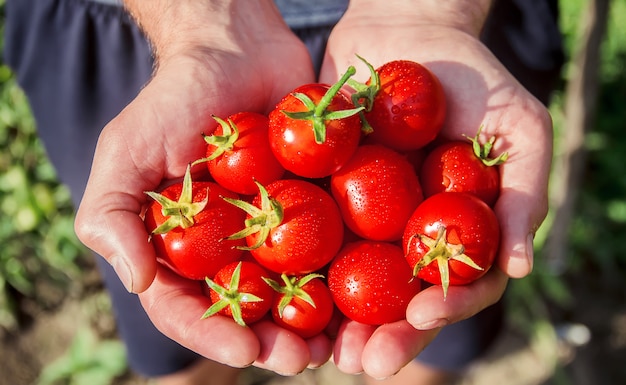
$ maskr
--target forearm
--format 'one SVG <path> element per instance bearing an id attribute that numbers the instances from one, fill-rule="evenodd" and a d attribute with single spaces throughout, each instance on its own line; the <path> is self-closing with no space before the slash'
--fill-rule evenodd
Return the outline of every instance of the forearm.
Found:
<path id="1" fill-rule="evenodd" d="M 405 20 L 413 25 L 417 21 L 430 24 L 450 27 L 462 30 L 474 36 L 478 36 L 489 12 L 493 0 L 401 0 L 388 1 L 372 0 L 351 0 L 348 11 L 352 13 L 362 13 L 364 17 L 375 17 L 380 24 L 388 21 L 395 24 L 400 24 Z"/>
<path id="2" fill-rule="evenodd" d="M 124 0 L 125 7 L 139 25 L 151 43 L 157 59 L 162 59 L 190 49 L 210 47 L 217 50 L 229 50 L 242 45 L 259 36 L 263 36 L 265 31 L 283 23 L 282 18 L 273 1 L 259 0 L 205 0 L 191 1 L 169 0 Z"/>

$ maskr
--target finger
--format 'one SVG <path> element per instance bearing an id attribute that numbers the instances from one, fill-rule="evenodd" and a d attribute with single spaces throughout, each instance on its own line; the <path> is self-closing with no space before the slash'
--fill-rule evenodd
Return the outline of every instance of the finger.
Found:
<path id="1" fill-rule="evenodd" d="M 332 355 L 333 344 L 331 340 L 323 332 L 315 336 L 306 340 L 309 349 L 310 355 L 310 361 L 307 368 L 318 368 L 328 362 Z"/>
<path id="2" fill-rule="evenodd" d="M 282 375 L 289 376 L 295 375 L 306 369 L 310 361 L 310 357 L 309 348 L 306 342 L 298 336 L 282 328 L 270 321 L 261 321 L 249 326 L 255 332 L 258 337 L 260 344 L 260 352 L 254 364 L 254 366 L 273 371 Z"/>
<path id="3" fill-rule="evenodd" d="M 395 374 L 417 356 L 435 337 L 438 333 L 440 329 L 425 330 L 417 330 L 404 320 L 388 324 L 380 325 L 372 335 L 366 345 L 362 355 L 362 364 L 365 373 L 374 378 L 380 379 L 387 378 Z"/>
<path id="4" fill-rule="evenodd" d="M 419 330 L 428 330 L 442 327 L 446 325 L 466 319 L 476 314 L 485 308 L 499 301 L 506 287 L 508 276 L 494 266 L 485 276 L 470 284 L 461 286 L 450 286 L 445 300 L 441 286 L 437 285 L 432 286 L 420 292 L 412 299 L 407 308 L 407 321 L 415 328 Z"/>
<path id="5" fill-rule="evenodd" d="M 202 315 L 211 305 L 210 299 L 202 294 L 202 288 L 200 283 L 181 278 L 163 267 L 159 267 L 153 284 L 145 291 L 139 295 L 142 304 L 154 325 L 165 335 L 193 351 L 209 359 L 234 367 L 245 367 L 251 365 L 260 353 L 260 344 L 254 332 L 249 327 L 241 327 L 230 318 L 218 315 L 202 319 Z"/>
<path id="6" fill-rule="evenodd" d="M 496 260 L 497 266 L 511 277 L 520 278 L 530 274 L 533 268 L 534 261 L 533 244 L 535 232 L 542 221 L 538 218 L 543 216 L 536 214 L 544 209 L 537 207 L 537 198 L 509 189 L 503 189 L 495 209 L 500 224 L 501 234 L 500 251 Z"/>
<path id="7" fill-rule="evenodd" d="M 500 251 L 497 261 L 499 268 L 511 277 L 518 278 L 526 276 L 533 270 L 533 240 L 535 232 L 546 216 L 548 209 L 548 183 L 552 152 L 551 118 L 545 108 L 528 96 L 528 102 L 519 104 L 526 107 L 510 112 L 498 126 L 509 127 L 511 131 L 502 133 L 501 147 L 494 147 L 496 155 L 505 150 L 509 152 L 509 158 L 500 166 L 501 184 L 501 194 L 495 207 L 495 211 L 501 225 L 501 238 Z"/>
<path id="8" fill-rule="evenodd" d="M 338 369 L 345 373 L 352 374 L 362 373 L 363 369 L 361 358 L 363 351 L 368 340 L 375 330 L 376 326 L 362 324 L 357 322 L 346 319 L 341 326 L 335 343 L 335 347 L 333 355 L 334 362 Z"/>
<path id="9" fill-rule="evenodd" d="M 148 234 L 140 217 L 144 201 L 143 192 L 129 185 L 137 176 L 133 171 L 122 164 L 123 155 L 113 151 L 113 157 L 119 160 L 114 162 L 102 148 L 103 144 L 100 141 L 92 167 L 92 172 L 75 219 L 75 229 L 79 238 L 85 245 L 104 257 L 111 264 L 129 292 L 142 292 L 151 284 L 156 272 L 157 263 L 153 246 L 148 241 Z M 137 182 L 140 189 L 145 180 L 139 178 Z M 104 152 L 103 158 L 98 156 Z"/>

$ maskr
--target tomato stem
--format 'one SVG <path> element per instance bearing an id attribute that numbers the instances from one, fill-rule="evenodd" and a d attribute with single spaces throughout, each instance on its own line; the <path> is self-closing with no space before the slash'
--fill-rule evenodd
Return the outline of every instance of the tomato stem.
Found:
<path id="1" fill-rule="evenodd" d="M 280 225 L 284 218 L 284 210 L 282 205 L 275 199 L 269 196 L 268 192 L 262 184 L 257 181 L 255 181 L 260 193 L 261 201 L 261 209 L 248 202 L 240 200 L 223 197 L 225 201 L 245 211 L 250 217 L 244 221 L 245 228 L 225 238 L 228 240 L 235 240 L 245 238 L 253 234 L 258 233 L 257 242 L 253 245 L 248 247 L 244 246 L 238 246 L 237 248 L 243 250 L 252 250 L 261 246 L 268 238 L 270 230 Z"/>
<path id="2" fill-rule="evenodd" d="M 370 77 L 369 84 L 365 83 L 361 83 L 352 79 L 347 80 L 347 84 L 353 88 L 356 92 L 351 95 L 351 99 L 354 105 L 364 107 L 364 110 L 359 112 L 363 127 L 362 128 L 363 133 L 367 135 L 374 131 L 365 116 L 365 112 L 369 112 L 373 109 L 374 100 L 380 89 L 380 77 L 378 73 L 370 63 L 360 56 L 356 55 L 367 67 L 370 73 Z"/>
<path id="3" fill-rule="evenodd" d="M 484 145 L 480 143 L 479 136 L 484 126 L 481 124 L 476 134 L 473 138 L 463 135 L 467 138 L 472 142 L 472 146 L 474 154 L 482 161 L 482 163 L 489 167 L 498 165 L 503 163 L 507 160 L 509 155 L 508 152 L 501 153 L 498 157 L 494 158 L 489 158 L 489 155 L 492 149 L 496 139 L 496 137 L 492 135 Z"/>
<path id="4" fill-rule="evenodd" d="M 228 289 L 214 282 L 206 276 L 205 281 L 211 290 L 215 291 L 220 296 L 220 300 L 211 305 L 203 315 L 201 318 L 204 319 L 216 314 L 228 306 L 230 308 L 234 321 L 241 326 L 246 326 L 243 317 L 241 307 L 241 302 L 257 302 L 264 301 L 256 295 L 249 293 L 243 293 L 239 292 L 239 286 L 242 262 L 239 262 L 232 274 Z"/>
<path id="5" fill-rule="evenodd" d="M 317 308 L 311 296 L 302 288 L 308 283 L 315 278 L 323 278 L 323 275 L 312 273 L 301 278 L 295 277 L 290 277 L 284 273 L 280 276 L 284 283 L 283 287 L 274 280 L 265 277 L 262 279 L 277 292 L 283 295 L 279 303 L 278 310 L 279 315 L 282 319 L 284 309 L 290 304 L 294 297 L 296 297 L 306 302 L 314 308 Z"/>
<path id="6" fill-rule="evenodd" d="M 416 234 L 408 241 L 411 242 L 413 238 L 419 238 L 419 241 L 428 247 L 428 252 L 414 265 L 413 275 L 417 276 L 421 269 L 435 261 L 437 262 L 441 280 L 441 284 L 444 295 L 444 301 L 447 296 L 448 289 L 450 285 L 450 281 L 449 260 L 456 260 L 478 270 L 485 270 L 475 263 L 470 257 L 465 254 L 465 247 L 461 244 L 452 244 L 447 242 L 447 230 L 445 226 L 439 225 L 438 230 L 437 237 L 434 239 L 422 234 Z"/>
<path id="7" fill-rule="evenodd" d="M 152 231 L 152 234 L 164 234 L 178 227 L 185 229 L 194 225 L 194 217 L 202 211 L 208 203 L 209 197 L 209 190 L 207 189 L 205 198 L 199 202 L 193 202 L 192 182 L 190 169 L 192 165 L 188 165 L 185 174 L 183 181 L 183 186 L 178 201 L 175 201 L 159 193 L 150 191 L 145 193 L 160 204 L 162 215 L 168 219 Z"/>
<path id="8" fill-rule="evenodd" d="M 226 152 L 232 150 L 239 137 L 239 131 L 234 122 L 230 118 L 227 122 L 220 118 L 212 114 L 213 119 L 219 123 L 222 128 L 223 135 L 202 135 L 207 145 L 215 146 L 215 149 L 210 156 L 196 160 L 192 164 L 192 166 L 204 162 L 214 160 Z"/>
<path id="9" fill-rule="evenodd" d="M 326 139 L 326 121 L 343 119 L 354 115 L 363 110 L 363 106 L 347 110 L 333 111 L 327 111 L 327 109 L 345 84 L 356 72 L 355 67 L 350 66 L 340 79 L 327 90 L 317 105 L 306 95 L 302 93 L 294 93 L 293 96 L 300 100 L 308 110 L 300 112 L 281 111 L 291 119 L 301 120 L 309 120 L 312 122 L 315 141 L 318 144 L 323 144 Z"/>

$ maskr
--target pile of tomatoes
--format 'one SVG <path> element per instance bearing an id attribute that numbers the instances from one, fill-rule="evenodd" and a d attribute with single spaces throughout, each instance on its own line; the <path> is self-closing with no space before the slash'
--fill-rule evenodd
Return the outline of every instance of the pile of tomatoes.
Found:
<path id="1" fill-rule="evenodd" d="M 492 208 L 500 192 L 498 164 L 506 160 L 506 153 L 496 158 L 488 157 L 495 138 L 483 144 L 479 142 L 480 128 L 475 137 L 457 141 L 445 141 L 438 135 L 446 117 L 446 98 L 438 78 L 420 63 L 403 60 L 389 62 L 376 69 L 362 59 L 369 69 L 371 78 L 365 83 L 355 82 L 353 66 L 333 85 L 315 83 L 302 85 L 285 96 L 268 115 L 244 111 L 222 119 L 214 116 L 219 126 L 209 135 L 203 135 L 207 145 L 206 157 L 191 164 L 182 182 L 148 194 L 152 199 L 145 215 L 145 224 L 160 261 L 182 277 L 202 282 L 213 303 L 203 316 L 229 316 L 243 326 L 266 317 L 305 338 L 321 333 L 330 321 L 336 308 L 351 320 L 376 325 L 404 319 L 408 302 L 421 290 L 422 282 L 442 286 L 444 298 L 450 285 L 464 285 L 479 278 L 491 267 L 499 247 L 499 225 Z M 190 167 L 207 167 L 210 180 L 192 180 Z"/>

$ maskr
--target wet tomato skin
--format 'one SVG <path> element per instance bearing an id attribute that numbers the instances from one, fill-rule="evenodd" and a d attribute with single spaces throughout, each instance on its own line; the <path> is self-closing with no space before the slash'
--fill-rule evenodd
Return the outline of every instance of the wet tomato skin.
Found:
<path id="1" fill-rule="evenodd" d="M 285 169 L 299 176 L 310 178 L 322 178 L 330 175 L 341 167 L 352 155 L 356 149 L 361 139 L 361 120 L 357 114 L 346 118 L 325 121 L 326 129 L 326 137 L 324 143 L 315 143 L 312 121 L 291 119 L 282 111 L 297 112 L 306 111 L 306 107 L 293 93 L 307 94 L 314 103 L 318 103 L 330 87 L 330 85 L 313 83 L 298 87 L 291 93 L 285 96 L 269 114 L 270 123 L 269 134 L 270 143 L 275 156 Z M 353 109 L 355 105 L 340 91 L 335 96 L 326 111 L 337 111 Z"/>
<path id="2" fill-rule="evenodd" d="M 311 298 L 315 306 L 312 306 L 304 300 L 298 297 L 293 297 L 289 303 L 284 309 L 281 316 L 278 309 L 283 294 L 279 294 L 275 296 L 273 305 L 271 310 L 273 319 L 276 324 L 299 335 L 301 338 L 310 338 L 322 333 L 333 317 L 334 305 L 330 291 L 322 279 L 316 278 L 305 284 L 302 288 Z"/>
<path id="3" fill-rule="evenodd" d="M 481 159 L 476 156 L 470 142 L 460 141 L 453 141 L 444 143 L 436 147 L 428 153 L 423 162 L 420 174 L 420 180 L 424 194 L 427 197 L 443 192 L 467 192 L 473 194 L 493 207 L 499 195 L 500 189 L 500 176 L 498 166 L 486 166 Z"/>
<path id="4" fill-rule="evenodd" d="M 423 199 L 422 189 L 413 167 L 406 157 L 390 149 L 380 145 L 362 145 L 344 167 L 331 176 L 331 191 L 341 211 L 344 222 L 355 234 L 366 239 L 381 241 L 396 241 L 401 239 L 405 225 L 414 210 Z"/>
<path id="5" fill-rule="evenodd" d="M 248 301 L 242 300 L 238 302 L 242 318 L 245 324 L 250 324 L 260 320 L 269 313 L 275 296 L 275 291 L 262 279 L 269 277 L 271 274 L 255 262 L 247 261 L 237 261 L 228 264 L 221 268 L 216 274 L 213 279 L 216 284 L 227 289 L 231 289 L 230 285 L 233 273 L 240 263 L 240 275 L 238 285 L 236 289 L 239 294 L 251 294 L 258 297 L 261 301 Z M 221 295 L 211 289 L 209 295 L 213 303 L 216 303 L 222 299 Z M 231 307 L 227 306 L 219 311 L 219 314 L 229 317 L 233 317 L 233 313 Z"/>
<path id="6" fill-rule="evenodd" d="M 438 77 L 422 64 L 406 60 L 396 60 L 384 64 L 376 70 L 380 79 L 380 89 L 373 101 L 372 109 L 364 115 L 374 131 L 370 135 L 374 141 L 400 151 L 413 150 L 421 148 L 434 140 L 439 133 L 445 120 L 447 107 L 445 94 Z"/>
<path id="7" fill-rule="evenodd" d="M 243 252 L 236 247 L 245 245 L 242 240 L 233 241 L 223 239 L 239 229 L 241 223 L 245 218 L 245 213 L 224 201 L 222 197 L 238 198 L 237 194 L 230 191 L 213 182 L 203 181 L 193 181 L 192 186 L 192 196 L 193 202 L 202 202 L 209 195 L 208 202 L 205 208 L 194 217 L 194 225 L 185 229 L 178 227 L 163 234 L 152 234 L 150 238 L 159 261 L 181 276 L 189 279 L 198 280 L 213 276 L 221 267 L 240 258 Z M 161 205 L 154 201 L 149 204 L 143 221 L 149 233 L 165 221 L 167 217 L 163 215 Z M 160 194 L 175 201 L 179 199 L 182 191 L 182 183 L 176 183 L 165 188 Z"/>
<path id="8" fill-rule="evenodd" d="M 291 179 L 281 179 L 266 186 L 267 192 L 282 205 L 284 216 L 282 223 L 269 231 L 269 235 L 261 246 L 250 251 L 254 258 L 264 267 L 278 274 L 301 275 L 316 271 L 328 263 L 340 248 L 343 241 L 344 228 L 339 209 L 330 194 L 318 186 L 305 180 Z M 248 246 L 255 245 L 260 237 L 259 233 L 255 233 L 245 238 Z M 257 195 L 252 202 L 256 207 L 261 207 L 261 197 Z"/>
<path id="9" fill-rule="evenodd" d="M 247 195 L 254 195 L 258 190 L 254 182 L 255 180 L 265 185 L 281 178 L 286 171 L 275 158 L 270 147 L 268 136 L 269 120 L 265 115 L 253 112 L 239 112 L 228 117 L 228 125 L 235 126 L 238 132 L 238 137 L 232 144 L 232 148 L 224 151 L 221 155 L 207 162 L 207 167 L 214 180 L 225 188 L 237 193 Z M 217 145 L 207 144 L 207 158 L 211 157 L 217 149 Z M 219 124 L 211 136 L 224 136 L 224 128 Z"/>
<path id="10" fill-rule="evenodd" d="M 444 241 L 456 248 L 462 246 L 464 254 L 482 269 L 477 269 L 457 259 L 448 259 L 449 281 L 450 286 L 468 284 L 482 277 L 490 268 L 493 264 L 499 249 L 500 231 L 498 220 L 493 211 L 486 203 L 469 193 L 451 192 L 442 192 L 425 199 L 418 207 L 407 224 L 403 239 L 404 253 L 410 266 L 414 266 L 429 252 L 430 248 L 416 236 L 423 235 L 432 240 L 437 238 L 439 229 L 443 226 L 446 230 L 446 236 Z M 439 285 L 442 281 L 437 261 L 433 261 L 418 272 L 417 277 L 427 282 Z"/>
<path id="11" fill-rule="evenodd" d="M 373 325 L 380 325 L 405 319 L 408 303 L 421 289 L 420 280 L 413 277 L 411 269 L 404 257 L 400 247 L 390 243 L 365 240 L 348 244 L 339 252 L 336 258 L 332 261 L 328 271 L 328 284 L 337 307 L 347 318 L 361 323 Z"/>

